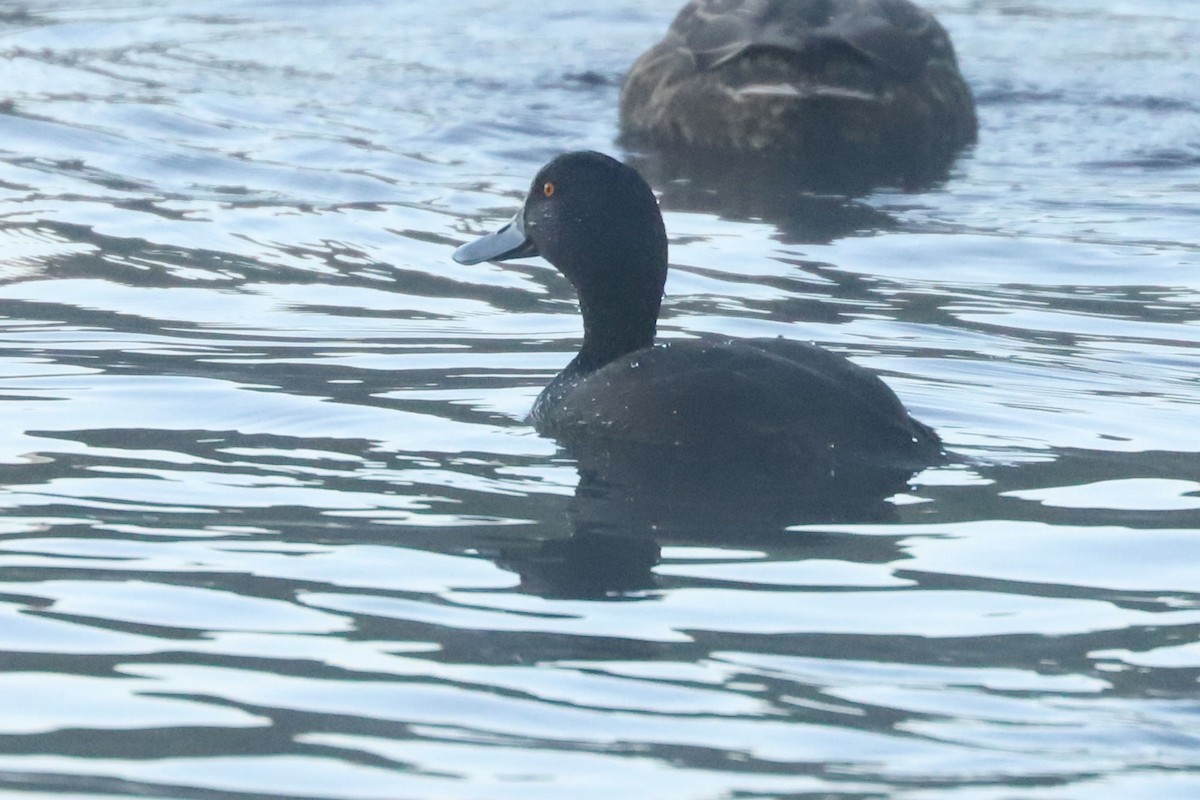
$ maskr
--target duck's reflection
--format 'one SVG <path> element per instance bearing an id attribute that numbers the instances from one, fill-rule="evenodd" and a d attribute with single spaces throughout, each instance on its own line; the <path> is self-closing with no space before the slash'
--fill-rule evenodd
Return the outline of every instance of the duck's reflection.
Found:
<path id="1" fill-rule="evenodd" d="M 744 165 L 709 158 L 691 157 L 685 159 L 657 154 L 630 154 L 625 161 L 643 175 L 659 194 L 663 210 L 712 214 L 728 220 L 760 220 L 774 225 L 784 242 L 823 244 L 854 234 L 894 229 L 898 224 L 894 216 L 853 198 L 866 194 L 881 183 L 873 176 L 843 170 L 825 180 L 799 181 L 795 176 L 772 165 Z M 926 175 L 919 185 L 903 185 L 906 190 L 929 188 L 946 178 L 946 170 Z"/>
<path id="2" fill-rule="evenodd" d="M 648 590 L 658 585 L 653 569 L 658 564 L 663 544 L 767 549 L 773 553 L 788 552 L 798 557 L 877 562 L 894 561 L 900 554 L 891 538 L 788 532 L 788 526 L 817 523 L 882 522 L 895 517 L 895 506 L 887 500 L 907 488 L 912 469 L 867 467 L 830 472 L 820 467 L 805 471 L 772 464 L 686 461 L 669 452 L 606 450 L 602 452 L 578 453 L 579 484 L 568 511 L 571 536 L 509 550 L 501 555 L 500 564 L 520 574 L 522 591 L 549 597 L 593 598 Z"/>

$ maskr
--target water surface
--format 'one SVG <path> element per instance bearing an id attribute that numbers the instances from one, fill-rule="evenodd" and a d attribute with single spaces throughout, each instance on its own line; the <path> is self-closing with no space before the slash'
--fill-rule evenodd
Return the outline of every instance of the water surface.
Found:
<path id="1" fill-rule="evenodd" d="M 575 463 L 521 421 L 534 396 L 579 345 L 580 326 L 570 287 L 543 261 L 463 267 L 449 261 L 454 246 L 508 218 L 540 163 L 564 149 L 616 149 L 616 99 L 623 70 L 666 29 L 678 2 L 557 3 L 534 20 L 525 4 L 460 0 L 442 10 L 410 3 L 30 3 L 0 12 L 6 90 L 0 124 L 0 680 L 0 789 L 19 800 L 58 798 L 897 798 L 901 800 L 1070 800 L 1099 797 L 1195 798 L 1200 791 L 1200 234 L 1199 9 L 1165 1 L 930 2 L 953 36 L 980 106 L 981 138 L 944 184 L 919 193 L 884 188 L 851 202 L 760 203 L 754 188 L 716 195 L 660 184 L 673 250 L 661 335 L 785 336 L 816 341 L 880 372 L 915 414 L 943 434 L 956 462 L 917 475 L 912 490 L 852 510 L 716 501 L 701 515 L 653 490 L 621 506 L 580 487 Z"/>

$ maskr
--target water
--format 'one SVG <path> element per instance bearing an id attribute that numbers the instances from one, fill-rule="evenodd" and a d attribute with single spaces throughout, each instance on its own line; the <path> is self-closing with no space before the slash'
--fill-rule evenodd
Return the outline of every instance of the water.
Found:
<path id="1" fill-rule="evenodd" d="M 454 245 L 507 219 L 538 165 L 563 149 L 613 149 L 621 71 L 666 27 L 679 1 L 556 4 L 535 20 L 526 4 L 459 0 L 442 9 L 414 3 L 217 3 L 32 2 L 0 11 L 7 102 L 0 117 L 0 535 L 0 789 L 16 800 L 99 798 L 898 798 L 902 800 L 1184 799 L 1200 795 L 1200 269 L 1199 9 L 1165 0 L 934 1 L 980 101 L 981 139 L 944 186 L 918 194 L 881 190 L 837 212 L 821 233 L 757 207 L 755 194 L 703 198 L 662 186 L 673 257 L 662 335 L 781 335 L 815 340 L 881 372 L 918 417 L 941 432 L 958 461 L 917 476 L 914 489 L 853 518 L 787 507 L 760 514 L 715 502 L 704 527 L 668 498 L 642 496 L 662 535 L 594 536 L 614 510 L 578 487 L 574 463 L 520 422 L 536 393 L 579 345 L 579 322 L 568 286 L 542 261 L 460 267 L 449 260 Z"/>

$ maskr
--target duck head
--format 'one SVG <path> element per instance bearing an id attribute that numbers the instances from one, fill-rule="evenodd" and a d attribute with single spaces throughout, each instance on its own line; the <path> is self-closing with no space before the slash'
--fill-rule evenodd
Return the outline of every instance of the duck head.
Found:
<path id="1" fill-rule="evenodd" d="M 663 222 L 654 195 L 637 171 L 603 154 L 587 151 L 559 155 L 537 172 L 522 206 L 511 221 L 495 232 L 459 247 L 453 259 L 464 264 L 515 259 L 541 255 L 567 277 L 579 293 L 612 291 L 624 286 L 660 299 L 667 265 L 667 241 Z"/>
<path id="2" fill-rule="evenodd" d="M 667 271 L 667 239 L 661 214 L 651 188 L 635 170 L 606 155 L 588 151 L 557 156 L 537 173 L 523 204 L 511 221 L 495 232 L 457 248 L 453 258 L 463 265 L 541 255 L 561 272 L 576 289 L 584 322 L 584 346 L 576 366 L 592 369 L 615 357 L 652 344 Z"/>

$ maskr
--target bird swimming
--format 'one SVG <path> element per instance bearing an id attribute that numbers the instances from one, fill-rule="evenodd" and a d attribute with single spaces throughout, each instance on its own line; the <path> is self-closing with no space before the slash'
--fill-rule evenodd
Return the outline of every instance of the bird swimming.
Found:
<path id="1" fill-rule="evenodd" d="M 942 171 L 965 145 L 975 141 L 978 127 L 972 94 L 960 71 L 949 35 L 932 15 L 907 0 L 692 0 L 682 8 L 664 37 L 635 61 L 624 80 L 620 100 L 620 125 L 623 143 L 693 159 L 765 161 L 785 167 L 797 178 L 827 183 L 860 178 L 919 180 Z"/>
<path id="2" fill-rule="evenodd" d="M 506 226 L 456 249 L 453 258 L 462 265 L 542 255 L 566 277 L 577 291 L 584 329 L 583 343 L 577 354 L 537 397 L 529 417 L 537 430 L 573 449 L 637 446 L 690 459 L 749 460 L 831 472 L 858 464 L 876 464 L 914 471 L 941 459 L 941 443 L 934 430 L 912 418 L 891 389 L 873 373 L 817 345 L 780 338 L 677 340 L 655 345 L 654 339 L 668 266 L 668 243 L 662 216 L 651 188 L 634 169 L 597 152 L 573 152 L 556 157 L 537 172 L 522 206 Z"/>

